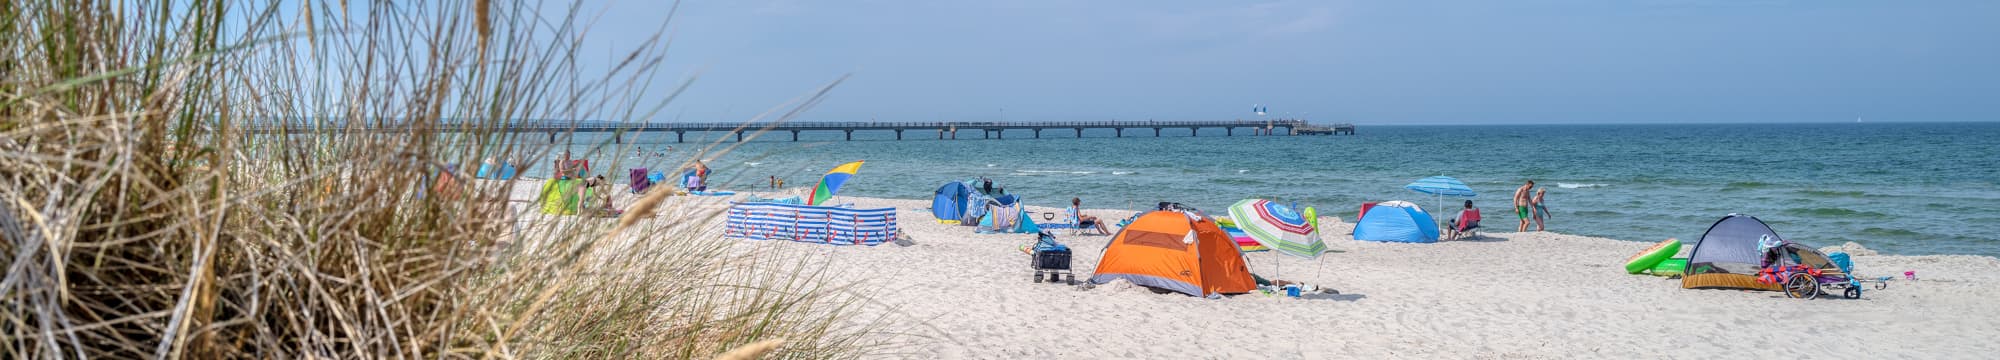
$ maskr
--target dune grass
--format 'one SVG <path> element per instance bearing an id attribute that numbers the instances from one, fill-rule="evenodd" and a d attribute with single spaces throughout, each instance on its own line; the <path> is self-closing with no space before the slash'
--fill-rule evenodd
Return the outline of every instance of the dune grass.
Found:
<path id="1" fill-rule="evenodd" d="M 143 2 L 23 0 L 0 6 L 0 257 L 0 358 L 708 358 L 851 358 L 882 349 L 879 320 L 854 318 L 865 294 L 807 257 L 782 257 L 748 251 L 714 233 L 717 210 L 667 198 L 662 191 L 642 199 L 624 219 L 596 220 L 549 216 L 507 198 L 519 182 L 472 181 L 446 164 L 476 164 L 488 157 L 542 158 L 549 150 L 503 130 L 510 119 L 649 119 L 688 82 L 655 90 L 652 79 L 666 51 L 657 35 L 605 68 L 587 67 L 578 51 L 591 12 L 559 4 L 478 0 L 405 3 L 331 1 L 283 2 L 212 0 Z M 395 131 L 352 131 L 366 125 Z"/>

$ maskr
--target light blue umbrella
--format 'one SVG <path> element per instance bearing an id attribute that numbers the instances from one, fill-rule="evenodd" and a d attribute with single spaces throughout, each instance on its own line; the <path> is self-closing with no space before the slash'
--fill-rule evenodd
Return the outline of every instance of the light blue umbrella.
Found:
<path id="1" fill-rule="evenodd" d="M 1405 186 L 1405 188 L 1417 192 L 1436 195 L 1438 199 L 1438 207 L 1432 211 L 1443 211 L 1442 198 L 1445 196 L 1476 197 L 1476 193 L 1460 180 L 1447 176 L 1433 176 L 1418 180 Z M 1443 216 L 1433 216 L 1434 219 L 1443 219 Z"/>
<path id="2" fill-rule="evenodd" d="M 1418 180 L 1405 186 L 1406 189 L 1423 193 L 1444 196 L 1476 197 L 1476 193 L 1460 180 L 1447 176 L 1433 176 Z"/>

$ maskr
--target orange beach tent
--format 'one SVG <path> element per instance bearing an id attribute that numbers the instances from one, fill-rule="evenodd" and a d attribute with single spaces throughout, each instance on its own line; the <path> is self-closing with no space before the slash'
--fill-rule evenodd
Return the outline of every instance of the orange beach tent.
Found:
<path id="1" fill-rule="evenodd" d="M 1138 285 L 1179 292 L 1193 296 L 1246 293 L 1255 289 L 1255 282 L 1235 241 L 1211 219 L 1204 216 L 1174 211 L 1154 211 L 1143 215 L 1125 227 L 1107 244 L 1090 282 L 1097 284 L 1123 279 Z"/>

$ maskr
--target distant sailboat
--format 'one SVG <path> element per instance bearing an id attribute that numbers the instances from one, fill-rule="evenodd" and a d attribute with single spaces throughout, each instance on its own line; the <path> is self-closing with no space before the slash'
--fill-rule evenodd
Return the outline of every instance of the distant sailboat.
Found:
<path id="1" fill-rule="evenodd" d="M 1862 117 L 1858 115 L 1855 122 L 1858 123 L 1862 123 L 1863 121 Z"/>

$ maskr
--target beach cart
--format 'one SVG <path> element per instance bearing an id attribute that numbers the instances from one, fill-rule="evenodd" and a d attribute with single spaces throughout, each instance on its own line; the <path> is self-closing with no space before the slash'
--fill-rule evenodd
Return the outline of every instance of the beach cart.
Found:
<path id="1" fill-rule="evenodd" d="M 1031 256 L 1031 267 L 1035 272 L 1033 280 L 1037 283 L 1063 283 L 1073 285 L 1077 282 L 1071 269 L 1071 251 L 1067 246 L 1057 242 L 1053 234 L 1044 231 L 1037 234 L 1037 240 L 1029 252 Z"/>
<path id="2" fill-rule="evenodd" d="M 1766 250 L 1763 262 L 1764 268 L 1759 275 L 1759 281 L 1782 284 L 1782 290 L 1789 298 L 1813 299 L 1823 294 L 1839 291 L 1845 299 L 1859 299 L 1862 294 L 1862 281 L 1851 276 L 1852 264 L 1846 253 L 1836 252 L 1829 255 L 1799 244 L 1787 242 Z M 1886 286 L 1878 282 L 1878 289 Z"/>

